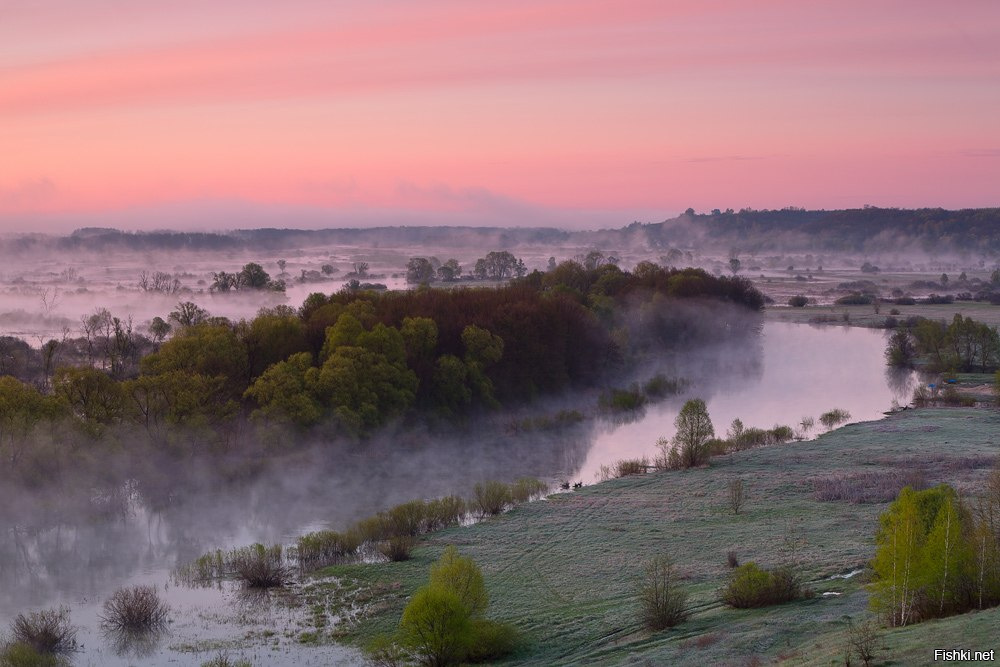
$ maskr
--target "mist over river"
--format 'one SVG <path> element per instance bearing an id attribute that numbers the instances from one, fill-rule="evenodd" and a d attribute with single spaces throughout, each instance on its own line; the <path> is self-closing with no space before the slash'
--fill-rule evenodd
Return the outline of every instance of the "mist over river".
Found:
<path id="1" fill-rule="evenodd" d="M 320 446 L 241 486 L 189 495 L 166 507 L 153 509 L 133 497 L 125 511 L 95 519 L 52 508 L 43 498 L 33 499 L 30 512 L 0 511 L 0 629 L 21 612 L 64 605 L 69 607 L 82 649 L 71 657 L 75 665 L 199 665 L 222 649 L 260 664 L 352 664 L 360 659 L 355 650 L 336 646 L 306 646 L 297 641 L 301 620 L 277 598 L 247 603 L 234 584 L 194 589 L 171 580 L 171 570 L 210 550 L 254 543 L 293 542 L 301 533 L 322 528 L 343 529 L 352 521 L 421 495 L 468 494 L 477 481 L 534 475 L 556 485 L 564 480 L 593 483 L 600 467 L 621 459 L 655 455 L 657 438 L 673 436 L 673 421 L 686 398 L 704 398 L 718 435 L 723 435 L 734 417 L 749 427 L 791 426 L 803 437 L 812 438 L 823 430 L 818 416 L 836 407 L 847 411 L 853 421 L 877 419 L 896 402 L 906 405 L 918 379 L 914 373 L 888 373 L 883 356 L 885 338 L 880 330 L 771 322 L 764 325 L 760 336 L 737 347 L 710 348 L 679 358 L 664 359 L 662 367 L 690 380 L 685 392 L 622 419 L 598 417 L 560 431 L 520 432 L 511 429 L 509 416 L 448 437 L 432 432 L 388 432 L 365 448 L 333 455 Z M 173 608 L 166 635 L 146 646 L 118 645 L 101 633 L 99 616 L 104 599 L 117 588 L 132 583 L 154 583 Z M 590 411 L 595 395 L 578 396 L 580 412 Z M 800 425 L 807 416 L 816 420 L 811 430 Z M 573 407 L 568 398 L 558 408 Z"/>

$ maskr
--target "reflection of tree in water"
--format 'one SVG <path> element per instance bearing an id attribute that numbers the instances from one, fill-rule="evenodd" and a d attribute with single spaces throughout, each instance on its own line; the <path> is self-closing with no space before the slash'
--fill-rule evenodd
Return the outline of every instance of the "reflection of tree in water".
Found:
<path id="1" fill-rule="evenodd" d="M 910 369 L 899 368 L 895 367 L 887 367 L 884 374 L 887 385 L 891 391 L 895 400 L 905 405 L 909 402 L 914 390 L 919 383 L 920 379 L 917 373 Z"/>

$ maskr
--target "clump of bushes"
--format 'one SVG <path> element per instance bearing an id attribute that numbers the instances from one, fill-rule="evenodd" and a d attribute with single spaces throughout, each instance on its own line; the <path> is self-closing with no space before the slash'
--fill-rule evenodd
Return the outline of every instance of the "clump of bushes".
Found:
<path id="1" fill-rule="evenodd" d="M 151 631 L 161 628 L 165 625 L 169 612 L 169 607 L 160 597 L 155 586 L 149 585 L 137 585 L 118 589 L 104 602 L 101 618 L 102 627 L 106 629 L 133 633 Z"/>
<path id="2" fill-rule="evenodd" d="M 471 559 L 461 556 L 454 547 L 448 547 L 431 569 L 429 583 L 414 594 L 404 610 L 394 642 L 385 638 L 377 643 L 377 654 L 370 649 L 368 654 L 375 659 L 398 655 L 401 651 L 391 645 L 397 645 L 414 656 L 421 664 L 436 665 L 453 665 L 465 662 L 480 662 L 500 660 L 515 650 L 518 642 L 518 632 L 511 626 L 484 618 L 489 600 L 480 569 Z"/>
<path id="3" fill-rule="evenodd" d="M 500 482 L 491 481 L 475 484 L 472 506 L 481 517 L 498 515 L 508 508 L 513 502 L 509 485 Z"/>
<path id="4" fill-rule="evenodd" d="M 288 582 L 289 572 L 284 563 L 281 544 L 268 547 L 260 543 L 249 546 L 232 550 L 226 557 L 227 569 L 247 586 L 251 588 L 271 588 L 281 586 Z"/>
<path id="5" fill-rule="evenodd" d="M 734 569 L 727 586 L 722 590 L 722 602 L 735 608 L 756 608 L 784 603 L 803 597 L 804 592 L 797 576 L 789 568 L 779 568 L 772 570 L 761 569 L 754 562 L 749 562 Z"/>
<path id="6" fill-rule="evenodd" d="M 392 537 L 378 544 L 378 549 L 381 554 L 393 562 L 399 562 L 409 560 L 412 550 L 416 543 L 416 539 L 411 536 L 402 535 Z"/>
<path id="7" fill-rule="evenodd" d="M 794 307 L 805 307 L 808 303 L 808 298 L 803 295 L 794 295 L 788 299 L 788 305 Z"/>
<path id="8" fill-rule="evenodd" d="M 34 653 L 53 655 L 70 653 L 76 650 L 77 646 L 76 638 L 77 630 L 70 622 L 70 611 L 68 607 L 61 607 L 57 609 L 49 609 L 17 615 L 11 623 L 11 633 L 14 643 L 30 648 Z M 28 654 L 24 649 L 15 649 L 21 653 Z"/>
<path id="9" fill-rule="evenodd" d="M 840 297 L 834 301 L 835 305 L 871 305 L 875 299 L 874 295 L 861 293 L 854 293 Z"/>
<path id="10" fill-rule="evenodd" d="M 299 567 L 305 570 L 311 570 L 337 563 L 355 554 L 359 546 L 357 533 L 353 531 L 342 533 L 330 530 L 324 530 L 306 534 L 297 540 L 296 551 Z"/>
<path id="11" fill-rule="evenodd" d="M 610 465 L 604 465 L 600 466 L 597 476 L 598 481 L 607 481 L 633 475 L 645 474 L 649 465 L 649 460 L 645 457 L 637 459 L 622 459 Z"/>
<path id="12" fill-rule="evenodd" d="M 548 489 L 548 485 L 535 478 L 520 478 L 510 485 L 510 492 L 511 498 L 514 503 L 520 503 L 527 502 L 533 498 L 542 494 Z"/>
<path id="13" fill-rule="evenodd" d="M 622 412 L 638 410 L 645 406 L 647 401 L 638 385 L 634 385 L 629 389 L 612 389 L 608 392 L 602 394 L 599 399 L 599 408 L 615 412 Z"/>
<path id="14" fill-rule="evenodd" d="M 820 415 L 819 419 L 822 425 L 827 428 L 831 428 L 836 425 L 846 421 L 850 418 L 851 414 L 847 411 L 842 409 L 837 408 Z"/>
<path id="15" fill-rule="evenodd" d="M 685 620 L 689 613 L 687 606 L 688 594 L 678 584 L 678 578 L 671 559 L 664 554 L 653 558 L 647 563 L 642 583 L 639 589 L 640 612 L 643 623 L 650 630 L 657 631 L 676 626 Z"/>

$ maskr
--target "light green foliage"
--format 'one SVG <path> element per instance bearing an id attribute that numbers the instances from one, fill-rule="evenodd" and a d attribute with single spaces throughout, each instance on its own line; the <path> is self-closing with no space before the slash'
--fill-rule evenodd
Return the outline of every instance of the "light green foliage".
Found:
<path id="1" fill-rule="evenodd" d="M 158 351 L 144 358 L 140 364 L 144 375 L 159 375 L 175 371 L 183 371 L 189 374 L 198 374 L 209 377 L 222 377 L 226 388 L 234 399 L 245 391 L 248 373 L 248 361 L 246 349 L 230 327 L 220 325 L 202 324 L 185 328 L 170 340 L 164 343 Z"/>
<path id="2" fill-rule="evenodd" d="M 56 370 L 53 380 L 53 388 L 55 396 L 64 401 L 74 415 L 80 419 L 96 434 L 101 426 L 117 423 L 122 419 L 124 411 L 124 394 L 121 386 L 105 373 L 94 368 L 83 367 L 77 368 L 64 367 Z"/>
<path id="3" fill-rule="evenodd" d="M 28 644 L 20 642 L 13 642 L 0 647 L 0 667 L 59 667 L 68 663 L 57 656 L 37 651 Z"/>
<path id="4" fill-rule="evenodd" d="M 252 414 L 252 418 L 285 422 L 289 422 L 299 426 L 307 426 L 317 423 L 323 415 L 322 407 L 314 395 L 313 389 L 318 379 L 319 371 L 312 367 L 312 356 L 306 352 L 290 356 L 287 361 L 280 362 L 271 366 L 248 388 L 245 395 L 255 400 L 259 406 Z"/>
<path id="5" fill-rule="evenodd" d="M 430 585 L 441 587 L 454 593 L 461 602 L 470 617 L 482 617 L 489 605 L 489 598 L 480 569 L 471 558 L 461 556 L 454 546 L 449 546 L 430 570 Z"/>
<path id="6" fill-rule="evenodd" d="M 339 347 L 356 345 L 360 336 L 364 332 L 364 328 L 357 318 L 349 314 L 341 314 L 333 326 L 327 329 L 325 339 L 320 357 L 321 362 L 326 361 L 335 351 Z"/>
<path id="7" fill-rule="evenodd" d="M 404 610 L 399 628 L 400 641 L 418 654 L 426 665 L 441 667 L 460 663 L 468 652 L 473 642 L 473 631 L 471 619 L 466 608 L 456 593 L 444 587 L 431 585 L 417 591 Z"/>
<path id="8" fill-rule="evenodd" d="M 30 436 L 37 426 L 45 420 L 54 419 L 60 412 L 58 402 L 41 394 L 35 389 L 10 376 L 0 376 L 0 455 L 3 461 L 15 466 L 26 450 Z"/>
<path id="9" fill-rule="evenodd" d="M 876 555 L 872 565 L 878 578 L 872 585 L 871 606 L 893 626 L 900 626 L 977 607 L 988 606 L 1000 602 L 1000 590 L 997 586 L 995 527 L 984 520 L 988 511 L 975 518 L 962 506 L 955 491 L 946 484 L 923 491 L 904 488 L 880 519 Z"/>
<path id="10" fill-rule="evenodd" d="M 234 401 L 228 399 L 223 376 L 210 377 L 200 374 L 192 374 L 182 370 L 175 370 L 153 375 L 145 375 L 122 383 L 122 390 L 127 408 L 127 415 L 130 420 L 144 427 L 156 443 L 167 439 L 171 426 L 182 425 L 190 427 L 199 427 L 224 419 L 231 415 L 238 407 Z"/>
<path id="11" fill-rule="evenodd" d="M 424 317 L 405 317 L 402 322 L 400 330 L 405 346 L 407 358 L 411 360 L 424 360 L 432 358 L 438 339 L 438 329 L 434 320 Z"/>

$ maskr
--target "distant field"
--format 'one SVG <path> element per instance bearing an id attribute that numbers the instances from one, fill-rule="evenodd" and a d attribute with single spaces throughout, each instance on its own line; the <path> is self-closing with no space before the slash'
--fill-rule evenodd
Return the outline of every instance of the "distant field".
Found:
<path id="1" fill-rule="evenodd" d="M 1000 307 L 989 303 L 967 302 L 956 302 L 952 304 L 900 306 L 882 303 L 879 314 L 875 314 L 872 305 L 836 306 L 809 306 L 798 308 L 783 306 L 772 306 L 765 309 L 768 320 L 801 323 L 825 322 L 833 325 L 874 326 L 882 326 L 892 309 L 898 310 L 900 314 L 893 316 L 899 319 L 915 316 L 950 321 L 956 312 L 992 326 L 1000 326 Z"/>
<path id="2" fill-rule="evenodd" d="M 966 494 L 977 486 L 1000 451 L 1000 411 L 980 408 L 911 410 L 880 421 L 849 425 L 814 440 L 745 452 L 716 459 L 709 469 L 651 474 L 607 482 L 525 505 L 499 518 L 435 534 L 406 563 L 339 566 L 324 573 L 349 579 L 371 597 L 374 614 L 351 628 L 339 628 L 341 638 L 360 643 L 378 632 L 394 629 L 408 595 L 425 582 L 429 565 L 449 543 L 482 565 L 492 600 L 490 615 L 516 624 L 529 643 L 510 663 L 537 665 L 592 664 L 662 664 L 737 665 L 786 661 L 791 664 L 843 664 L 846 617 L 860 617 L 868 608 L 863 573 L 847 579 L 832 577 L 862 568 L 873 555 L 876 520 L 885 505 L 816 501 L 811 480 L 843 473 L 890 471 L 919 465 L 930 482 L 947 481 Z M 731 611 L 716 600 L 727 575 L 726 552 L 735 549 L 741 562 L 753 560 L 765 566 L 793 563 L 818 594 L 813 599 L 755 611 Z M 1000 614 L 996 609 L 890 632 L 885 635 L 893 665 L 930 663 L 933 649 L 957 646 L 983 649 L 1000 648 L 997 632 Z M 659 552 L 669 552 L 687 579 L 695 611 L 691 620 L 673 630 L 652 634 L 640 627 L 634 593 L 644 560 Z M 743 513 L 735 517 L 727 506 L 727 484 L 732 478 L 743 477 L 750 498 Z"/>

